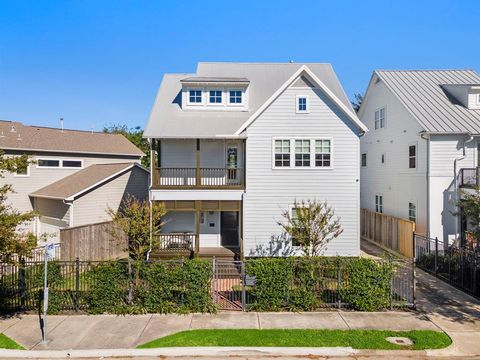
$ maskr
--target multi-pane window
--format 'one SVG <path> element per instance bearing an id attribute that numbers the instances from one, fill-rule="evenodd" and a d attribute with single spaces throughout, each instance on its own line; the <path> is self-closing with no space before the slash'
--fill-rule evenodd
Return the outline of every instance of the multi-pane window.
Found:
<path id="1" fill-rule="evenodd" d="M 232 104 L 241 104 L 242 102 L 242 91 L 240 90 L 230 90 L 229 93 L 229 103 Z"/>
<path id="2" fill-rule="evenodd" d="M 220 90 L 210 90 L 209 93 L 209 103 L 217 103 L 221 104 L 222 102 L 222 91 Z"/>
<path id="3" fill-rule="evenodd" d="M 308 112 L 308 100 L 307 96 L 297 96 L 297 105 L 296 112 L 300 113 L 304 112 L 302 113 Z"/>
<path id="4" fill-rule="evenodd" d="M 295 140 L 295 166 L 298 167 L 309 167 L 310 165 L 310 140 Z"/>
<path id="5" fill-rule="evenodd" d="M 315 166 L 320 167 L 329 167 L 331 164 L 331 151 L 330 140 L 315 140 Z"/>
<path id="6" fill-rule="evenodd" d="M 290 167 L 290 140 L 275 140 L 275 166 L 278 167 Z"/>
<path id="7" fill-rule="evenodd" d="M 375 211 L 379 213 L 383 213 L 383 196 L 381 195 L 375 195 Z"/>
<path id="8" fill-rule="evenodd" d="M 416 204 L 409 202 L 408 212 L 408 216 L 410 221 L 416 222 Z"/>
<path id="9" fill-rule="evenodd" d="M 385 128 L 385 108 L 381 108 L 375 111 L 375 121 L 374 125 L 375 129 Z"/>
<path id="10" fill-rule="evenodd" d="M 189 90 L 189 102 L 192 103 L 202 103 L 202 91 L 200 90 Z"/>
<path id="11" fill-rule="evenodd" d="M 362 153 L 361 156 L 361 165 L 362 167 L 366 167 L 367 165 L 367 153 Z"/>
<path id="12" fill-rule="evenodd" d="M 412 169 L 416 168 L 416 154 L 417 156 L 416 149 L 416 145 L 410 145 L 409 148 L 409 168 Z"/>

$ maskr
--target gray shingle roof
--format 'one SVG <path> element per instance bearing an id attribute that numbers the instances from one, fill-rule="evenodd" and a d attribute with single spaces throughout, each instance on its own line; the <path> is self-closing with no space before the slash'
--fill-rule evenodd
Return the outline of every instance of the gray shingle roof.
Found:
<path id="1" fill-rule="evenodd" d="M 19 122 L 5 121 L 0 121 L 0 149 L 35 151 L 45 151 L 75 153 L 92 154 L 125 155 L 139 158 L 145 154 L 121 134 L 110 134 L 106 133 L 72 130 L 34 126 L 28 126 Z"/>
<path id="2" fill-rule="evenodd" d="M 210 138 L 223 135 L 232 136 L 251 116 L 260 107 L 304 64 L 334 93 L 339 100 L 353 112 L 351 105 L 330 64 L 310 63 L 199 63 L 196 74 L 165 74 L 154 104 L 148 123 L 144 132 L 144 137 L 189 138 L 193 137 L 204 138 Z M 248 111 L 211 111 L 207 110 L 197 111 L 184 111 L 180 108 L 181 96 L 181 80 L 192 77 L 213 78 L 245 78 L 249 80 L 249 88 Z"/>
<path id="3" fill-rule="evenodd" d="M 480 83 L 480 75 L 472 70 L 410 70 L 400 71 L 376 70 L 373 74 L 378 76 L 427 132 L 444 133 L 465 133 L 480 134 L 480 110 L 470 110 L 450 98 L 442 86 L 447 85 L 464 85 Z"/>
<path id="4" fill-rule="evenodd" d="M 30 196 L 35 197 L 53 198 L 62 200 L 67 199 L 75 195 L 83 192 L 95 185 L 103 183 L 116 174 L 126 171 L 134 166 L 138 166 L 146 171 L 144 168 L 134 163 L 113 163 L 111 164 L 97 164 L 91 165 L 42 188 L 30 194 Z"/>

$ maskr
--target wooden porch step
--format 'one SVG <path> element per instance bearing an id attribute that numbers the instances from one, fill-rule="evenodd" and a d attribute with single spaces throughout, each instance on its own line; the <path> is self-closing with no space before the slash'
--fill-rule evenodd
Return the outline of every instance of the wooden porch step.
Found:
<path id="1" fill-rule="evenodd" d="M 236 254 L 232 250 L 222 247 L 200 247 L 199 252 L 199 258 L 210 259 L 214 257 L 218 259 L 225 260 L 234 260 Z"/>

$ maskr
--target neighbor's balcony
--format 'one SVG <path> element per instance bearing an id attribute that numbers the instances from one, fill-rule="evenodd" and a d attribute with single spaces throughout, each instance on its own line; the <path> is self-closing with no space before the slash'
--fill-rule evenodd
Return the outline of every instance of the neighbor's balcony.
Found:
<path id="1" fill-rule="evenodd" d="M 480 185 L 480 167 L 475 167 L 477 168 L 464 168 L 460 169 L 458 181 L 458 185 L 459 187 L 468 188 L 472 188 Z"/>
<path id="2" fill-rule="evenodd" d="M 178 168 L 154 167 L 152 177 L 152 188 L 155 189 L 244 189 L 245 183 L 244 170 L 240 168 Z"/>

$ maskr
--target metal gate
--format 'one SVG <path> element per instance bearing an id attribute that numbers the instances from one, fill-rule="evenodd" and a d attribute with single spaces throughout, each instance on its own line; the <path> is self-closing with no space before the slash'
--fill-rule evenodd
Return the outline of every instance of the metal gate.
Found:
<path id="1" fill-rule="evenodd" d="M 224 310 L 245 311 L 245 288 L 244 284 L 245 274 L 245 265 L 243 261 L 220 260 L 213 258 L 212 263 L 213 276 L 212 281 L 212 294 L 213 300 L 220 310 Z"/>

